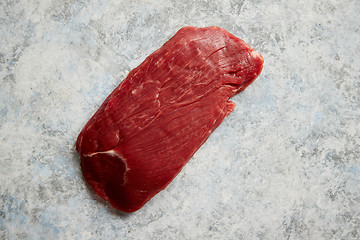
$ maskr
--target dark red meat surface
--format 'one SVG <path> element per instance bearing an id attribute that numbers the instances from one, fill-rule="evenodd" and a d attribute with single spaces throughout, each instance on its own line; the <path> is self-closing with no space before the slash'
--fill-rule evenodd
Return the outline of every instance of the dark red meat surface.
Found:
<path id="1" fill-rule="evenodd" d="M 228 99 L 243 90 L 256 79 L 262 70 L 263 58 L 242 40 L 218 27 L 197 28 L 193 27 L 184 27 L 159 49 L 146 58 L 144 62 L 130 72 L 124 81 L 111 93 L 85 126 L 78 137 L 76 147 L 81 157 L 81 166 L 84 177 L 98 195 L 111 203 L 113 207 L 125 212 L 132 212 L 138 210 L 155 195 L 169 184 L 193 155 L 236 105 Z"/>

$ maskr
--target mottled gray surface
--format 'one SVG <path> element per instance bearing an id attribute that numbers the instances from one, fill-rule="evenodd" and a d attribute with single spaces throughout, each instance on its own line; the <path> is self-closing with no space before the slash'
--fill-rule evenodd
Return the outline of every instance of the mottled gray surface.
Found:
<path id="1" fill-rule="evenodd" d="M 194 1 L 160 0 L 108 1 L 42 0 L 17 1 L 1 0 L 0 6 L 0 239 L 336 239 L 360 239 L 360 31 L 360 4 L 358 0 L 331 1 L 299 0 L 240 0 Z M 218 25 L 243 39 L 264 56 L 265 61 L 263 73 L 246 91 L 233 98 L 237 107 L 196 154 L 180 174 L 167 188 L 134 214 L 124 214 L 116 211 L 92 192 L 82 179 L 78 156 L 74 150 L 74 143 L 81 128 L 115 86 L 149 54 L 159 47 L 180 28 L 187 25 L 201 26 Z"/>

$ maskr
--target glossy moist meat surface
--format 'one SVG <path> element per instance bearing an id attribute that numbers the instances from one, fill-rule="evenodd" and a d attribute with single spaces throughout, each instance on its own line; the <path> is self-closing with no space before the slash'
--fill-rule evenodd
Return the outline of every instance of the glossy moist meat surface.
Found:
<path id="1" fill-rule="evenodd" d="M 159 49 L 146 58 L 137 68 L 133 69 L 122 83 L 111 93 L 85 126 L 78 137 L 76 147 L 81 157 L 81 166 L 84 177 L 98 195 L 108 201 L 117 209 L 127 212 L 132 212 L 138 210 L 155 195 L 169 184 L 198 149 L 236 105 L 228 99 L 243 90 L 256 79 L 262 70 L 263 58 L 243 41 L 223 29 L 216 27 L 197 28 L 193 27 L 184 27 Z"/>

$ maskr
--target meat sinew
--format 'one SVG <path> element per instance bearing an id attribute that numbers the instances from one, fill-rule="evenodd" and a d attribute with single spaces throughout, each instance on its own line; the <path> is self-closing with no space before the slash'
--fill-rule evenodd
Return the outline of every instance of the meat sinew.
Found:
<path id="1" fill-rule="evenodd" d="M 236 105 L 228 99 L 242 91 L 255 80 L 262 70 L 263 58 L 242 40 L 218 27 L 184 27 L 159 49 L 146 58 L 138 67 L 132 70 L 121 84 L 111 93 L 85 126 L 78 137 L 75 149 L 80 153 L 82 170 L 84 177 L 98 195 L 111 203 L 113 207 L 125 212 L 133 212 L 139 209 L 155 195 L 169 184 L 193 155 Z"/>

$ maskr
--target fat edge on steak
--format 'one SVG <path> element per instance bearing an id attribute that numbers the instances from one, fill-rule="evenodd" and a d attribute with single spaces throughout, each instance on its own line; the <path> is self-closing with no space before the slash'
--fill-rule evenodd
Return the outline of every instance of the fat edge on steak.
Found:
<path id="1" fill-rule="evenodd" d="M 218 27 L 195 28 L 190 26 L 182 28 L 160 48 L 146 58 L 139 66 L 132 70 L 119 86 L 115 88 L 83 128 L 77 139 L 76 148 L 81 158 L 81 166 L 84 178 L 100 197 L 110 202 L 113 207 L 125 212 L 133 212 L 139 209 L 154 196 L 171 182 L 193 155 L 236 105 L 228 99 L 242 91 L 258 77 L 262 70 L 263 58 L 241 39 Z"/>

